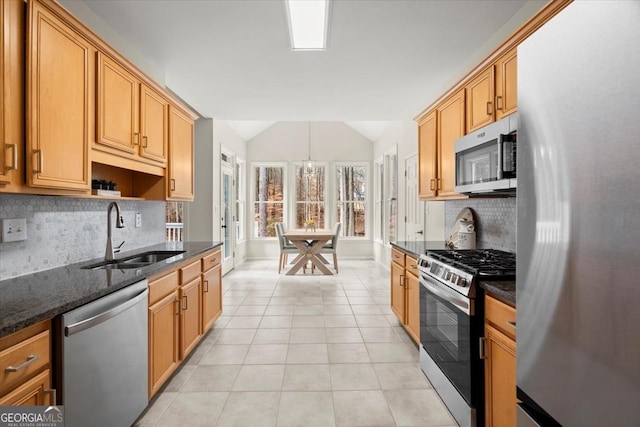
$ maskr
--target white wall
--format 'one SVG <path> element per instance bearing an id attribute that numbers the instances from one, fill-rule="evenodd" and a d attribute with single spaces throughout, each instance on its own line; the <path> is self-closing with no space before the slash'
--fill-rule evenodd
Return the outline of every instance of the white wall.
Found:
<path id="1" fill-rule="evenodd" d="M 248 185 L 247 210 L 247 219 L 252 218 L 251 169 L 251 162 L 300 162 L 308 158 L 309 146 L 308 122 L 278 122 L 251 140 L 247 142 L 247 181 Z M 311 151 L 311 159 L 320 162 L 367 162 L 369 166 L 369 174 L 372 174 L 372 164 L 373 142 L 342 122 L 312 122 Z M 338 255 L 343 258 L 354 258 L 371 259 L 373 255 L 371 240 L 355 240 L 341 239 L 338 249 Z M 248 240 L 247 258 L 275 258 L 279 252 L 277 241 L 275 240 Z M 370 196 L 368 206 L 369 210 L 367 214 L 371 220 L 373 210 Z M 332 185 L 332 165 L 329 165 L 328 174 L 329 178 L 328 185 Z M 333 212 L 328 212 L 328 221 L 334 221 Z M 248 234 L 250 239 L 252 230 L 249 223 Z"/>
<path id="2" fill-rule="evenodd" d="M 404 175 L 405 169 L 405 161 L 410 155 L 417 154 L 418 140 L 418 127 L 416 121 L 394 121 L 381 137 L 375 142 L 373 150 L 373 158 L 375 162 L 397 146 L 398 170 L 398 227 L 397 239 L 401 241 L 406 240 L 406 235 L 404 219 L 406 208 L 406 188 Z M 444 240 L 444 202 L 425 202 L 425 240 Z M 389 265 L 390 259 L 390 251 L 389 247 L 374 241 L 373 248 L 374 259 L 385 265 Z"/>

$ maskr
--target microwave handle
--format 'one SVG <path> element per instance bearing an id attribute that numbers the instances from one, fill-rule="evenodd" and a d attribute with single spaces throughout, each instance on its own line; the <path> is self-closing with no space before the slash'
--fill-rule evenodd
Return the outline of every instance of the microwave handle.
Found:
<path id="1" fill-rule="evenodd" d="M 504 145 L 504 136 L 506 135 L 500 134 L 498 140 L 498 156 L 497 167 L 498 165 L 497 172 L 497 180 L 502 180 L 504 177 L 503 149 Z"/>

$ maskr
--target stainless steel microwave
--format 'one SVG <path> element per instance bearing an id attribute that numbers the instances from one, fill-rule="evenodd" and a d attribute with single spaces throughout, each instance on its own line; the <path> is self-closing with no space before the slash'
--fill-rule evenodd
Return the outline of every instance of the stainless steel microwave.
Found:
<path id="1" fill-rule="evenodd" d="M 515 113 L 473 132 L 455 141 L 456 179 L 455 192 L 473 195 L 475 194 L 500 193 L 508 195 L 515 195 L 517 183 L 516 174 L 516 156 L 518 115 Z"/>

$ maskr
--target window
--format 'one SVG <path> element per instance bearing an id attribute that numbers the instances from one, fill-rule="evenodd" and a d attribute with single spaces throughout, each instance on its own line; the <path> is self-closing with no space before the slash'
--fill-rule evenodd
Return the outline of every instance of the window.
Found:
<path id="1" fill-rule="evenodd" d="M 170 201 L 166 202 L 165 213 L 165 226 L 166 230 L 165 233 L 166 241 L 172 242 L 181 241 L 183 240 L 183 202 L 174 202 Z"/>
<path id="2" fill-rule="evenodd" d="M 284 222 L 285 182 L 285 167 L 282 165 L 270 164 L 255 164 L 253 170 L 254 175 L 253 179 L 254 189 L 254 236 L 259 238 L 276 236 L 275 229 L 275 222 Z"/>
<path id="3" fill-rule="evenodd" d="M 325 166 L 316 166 L 309 168 L 299 165 L 295 169 L 295 219 L 294 228 L 304 228 L 304 224 L 307 219 L 314 219 L 318 228 L 325 228 L 326 224 L 325 219 Z"/>
<path id="4" fill-rule="evenodd" d="M 397 197 L 398 169 L 396 148 L 391 152 L 386 154 L 384 159 L 385 167 L 385 177 L 384 194 L 386 198 L 385 202 L 386 234 L 385 243 L 394 242 L 397 240 Z"/>
<path id="5" fill-rule="evenodd" d="M 385 218 L 383 214 L 384 198 L 384 162 L 382 158 L 375 162 L 375 173 L 374 186 L 375 184 L 374 201 L 375 204 L 374 209 L 374 240 L 382 243 L 384 242 Z"/>
<path id="6" fill-rule="evenodd" d="M 237 158 L 235 169 L 235 180 L 236 184 L 235 188 L 236 192 L 236 236 L 236 241 L 241 242 L 246 240 L 245 223 L 245 219 L 246 211 L 245 213 L 246 203 L 245 199 L 246 195 L 245 182 L 246 181 L 245 174 L 245 163 Z"/>
<path id="7" fill-rule="evenodd" d="M 336 214 L 337 222 L 342 222 L 342 235 L 346 237 L 366 237 L 366 205 L 367 183 L 367 169 L 366 165 L 338 165 L 336 168 Z"/>

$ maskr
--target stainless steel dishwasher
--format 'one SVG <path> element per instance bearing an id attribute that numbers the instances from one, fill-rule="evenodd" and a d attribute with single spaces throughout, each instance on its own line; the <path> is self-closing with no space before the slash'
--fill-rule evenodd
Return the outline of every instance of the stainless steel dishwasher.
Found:
<path id="1" fill-rule="evenodd" d="M 148 319 L 147 315 L 148 299 L 148 283 L 145 279 L 60 316 L 57 323 L 58 353 L 61 360 L 58 364 L 56 383 L 60 397 L 58 402 L 64 405 L 66 426 L 102 426 L 115 427 L 132 425 L 148 404 Z"/>

